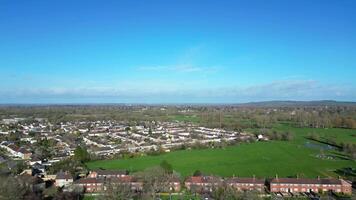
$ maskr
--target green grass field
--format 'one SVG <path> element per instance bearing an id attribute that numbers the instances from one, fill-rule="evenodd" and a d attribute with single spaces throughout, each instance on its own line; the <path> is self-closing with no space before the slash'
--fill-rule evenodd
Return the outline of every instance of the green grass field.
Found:
<path id="1" fill-rule="evenodd" d="M 274 128 L 282 131 L 283 130 L 288 130 L 295 134 L 295 139 L 292 141 L 281 141 L 259 142 L 226 147 L 225 149 L 213 149 L 177 151 L 157 156 L 146 156 L 137 158 L 120 160 L 113 160 L 93 161 L 86 164 L 91 169 L 99 168 L 110 169 L 126 169 L 133 172 L 143 170 L 146 168 L 159 165 L 162 160 L 165 160 L 172 164 L 173 168 L 183 176 L 191 175 L 196 170 L 200 170 L 207 174 L 211 174 L 223 176 L 245 176 L 272 177 L 277 174 L 284 177 L 298 175 L 308 177 L 324 176 L 322 177 L 332 176 L 336 177 L 335 170 L 345 167 L 356 167 L 356 161 L 344 159 L 342 155 L 331 160 L 318 158 L 316 155 L 320 154 L 320 149 L 311 148 L 304 145 L 308 141 L 305 137 L 313 131 L 324 137 L 331 137 L 336 138 L 340 141 L 356 143 L 354 135 L 356 130 L 336 129 L 321 129 L 293 128 L 286 125 L 279 125 Z M 333 150 L 326 150 L 324 153 L 328 155 L 340 155 L 340 152 Z"/>
<path id="2" fill-rule="evenodd" d="M 94 196 L 85 195 L 83 198 L 83 200 L 92 200 L 99 199 Z"/>
<path id="3" fill-rule="evenodd" d="M 288 131 L 292 132 L 295 136 L 296 140 L 292 142 L 298 142 L 296 143 L 304 142 L 307 136 L 311 133 L 313 133 L 319 135 L 321 139 L 333 139 L 337 141 L 338 142 L 351 143 L 356 144 L 356 130 L 349 129 L 333 128 L 326 129 L 318 128 L 298 128 L 292 127 L 286 124 L 279 124 L 274 127 L 274 129 L 281 131 Z"/>

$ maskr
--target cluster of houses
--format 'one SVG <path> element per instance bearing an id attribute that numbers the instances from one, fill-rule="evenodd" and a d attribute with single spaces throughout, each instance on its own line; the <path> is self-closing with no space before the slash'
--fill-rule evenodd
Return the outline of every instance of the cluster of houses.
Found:
<path id="1" fill-rule="evenodd" d="M 232 131 L 228 131 L 221 129 L 214 129 L 196 126 L 188 123 L 174 122 L 141 122 L 142 125 L 128 126 L 121 122 L 93 122 L 88 126 L 94 126 L 90 129 L 84 129 L 81 131 L 83 140 L 90 152 L 102 156 L 106 156 L 124 151 L 133 152 L 145 152 L 153 149 L 156 150 L 162 147 L 168 151 L 173 148 L 177 148 L 183 145 L 191 145 L 198 142 L 203 144 L 212 143 L 219 143 L 223 141 L 243 141 L 256 139 L 254 135 Z"/>
<path id="2" fill-rule="evenodd" d="M 168 151 L 171 149 L 178 148 L 184 145 L 193 145 L 198 142 L 203 144 L 218 143 L 225 141 L 231 142 L 236 141 L 241 141 L 258 140 L 253 134 L 243 133 L 235 131 L 228 131 L 223 129 L 200 127 L 188 122 L 173 122 L 141 121 L 133 125 L 125 121 L 106 120 L 98 121 L 61 122 L 53 124 L 44 119 L 39 119 L 29 122 L 21 118 L 15 118 L 13 119 L 3 119 L 0 123 L 0 136 L 15 133 L 19 134 L 20 140 L 28 146 L 33 153 L 34 151 L 31 147 L 40 140 L 46 139 L 51 140 L 55 145 L 56 149 L 55 153 L 61 154 L 69 156 L 79 144 L 84 144 L 87 148 L 89 152 L 104 157 L 109 157 L 114 154 L 122 152 L 147 152 L 163 148 Z M 58 157 L 58 155 L 53 156 Z"/>
<path id="3" fill-rule="evenodd" d="M 351 195 L 352 191 L 352 184 L 349 182 L 342 179 L 324 178 L 318 178 L 314 179 L 306 178 L 280 178 L 276 177 L 272 179 L 263 179 L 254 177 L 250 178 L 235 177 L 225 178 L 214 176 L 192 176 L 185 179 L 183 184 L 187 190 L 199 193 L 207 193 L 211 192 L 216 188 L 224 186 L 228 186 L 239 191 L 257 191 L 261 193 L 267 192 L 287 194 L 308 193 L 318 193 L 331 191 L 335 193 L 341 193 Z M 66 187 L 72 184 L 83 189 L 86 193 L 97 193 L 105 191 L 108 183 L 126 186 L 136 192 L 142 191 L 144 184 L 144 182 L 138 178 L 128 174 L 128 172 L 123 170 L 94 170 L 96 171 L 91 171 L 87 177 L 79 179 L 73 182 L 73 178 L 67 173 L 61 172 L 57 174 L 55 185 L 59 187 Z M 164 192 L 176 192 L 182 190 L 181 182 L 178 177 L 173 177 L 164 181 Z"/>
<path id="4" fill-rule="evenodd" d="M 85 192 L 93 193 L 94 192 L 101 192 L 101 191 L 106 189 L 106 184 L 118 184 L 123 185 L 128 187 L 133 191 L 141 191 L 143 187 L 143 182 L 130 175 L 129 176 L 127 171 L 126 171 L 104 170 L 96 170 L 98 171 L 94 171 L 90 172 L 87 178 L 83 178 L 76 181 L 75 184 L 83 188 Z"/>
<path id="5" fill-rule="evenodd" d="M 65 188 L 74 186 L 82 188 L 85 192 L 92 193 L 102 192 L 108 183 L 118 184 L 126 186 L 135 191 L 142 191 L 145 182 L 134 176 L 129 175 L 127 171 L 109 170 L 98 170 L 90 172 L 86 177 L 75 180 L 68 172 L 60 172 L 56 175 L 52 177 L 46 174 L 46 166 L 72 156 L 75 148 L 80 144 L 85 144 L 90 152 L 99 155 L 106 156 L 124 151 L 134 152 L 150 150 L 159 146 L 167 149 L 174 148 L 183 144 L 191 144 L 197 141 L 204 143 L 239 140 L 247 140 L 251 139 L 266 140 L 264 136 L 260 135 L 255 139 L 253 135 L 220 129 L 213 129 L 175 122 L 143 122 L 139 125 L 131 126 L 123 122 L 111 121 L 79 122 L 65 122 L 55 125 L 49 123 L 43 120 L 32 124 L 20 124 L 16 130 L 8 130 L 11 126 L 7 125 L 12 123 L 19 124 L 23 119 L 5 119 L 3 122 L 6 131 L 1 130 L 0 134 L 4 135 L 14 131 L 23 133 L 21 141 L 26 142 L 27 148 L 17 146 L 15 143 L 7 141 L 0 142 L 0 148 L 5 149 L 13 158 L 27 160 L 32 170 L 29 174 L 50 179 L 55 180 L 55 186 Z M 238 177 L 224 178 L 213 176 L 193 176 L 188 178 L 182 183 L 177 177 L 172 177 L 164 183 L 166 191 L 180 191 L 183 185 L 186 189 L 197 192 L 210 192 L 216 187 L 225 186 L 229 186 L 241 191 L 248 191 L 250 190 L 262 192 L 285 193 L 303 193 L 332 191 L 338 193 L 351 194 L 352 188 L 350 183 L 341 179 L 324 179 L 288 178 L 260 179 L 255 177 L 251 178 L 242 178 Z M 55 145 L 53 147 L 55 154 L 52 159 L 44 161 L 36 158 L 35 151 L 32 144 L 37 142 L 36 139 L 42 139 L 53 140 Z M 4 158 L 0 157 L 0 162 L 3 162 Z"/>
<path id="6" fill-rule="evenodd" d="M 81 189 L 87 193 L 97 193 L 102 192 L 107 189 L 109 184 L 115 184 L 125 186 L 134 192 L 139 192 L 143 190 L 143 181 L 138 178 L 128 174 L 128 172 L 123 170 L 96 170 L 90 172 L 87 177 L 83 178 L 73 181 L 73 177 L 72 177 L 66 172 L 60 172 L 56 175 L 55 180 L 55 185 L 58 187 L 62 187 L 66 188 L 67 187 L 74 186 Z M 172 177 L 167 181 L 163 184 L 167 187 L 165 191 L 181 191 L 181 186 L 179 178 Z"/>
<path id="7" fill-rule="evenodd" d="M 19 147 L 13 143 L 5 141 L 4 141 L 0 143 L 0 148 L 2 148 L 8 151 L 12 157 L 21 159 L 26 160 L 30 159 L 32 154 L 32 153 L 25 148 L 23 147 Z"/>
<path id="8" fill-rule="evenodd" d="M 232 187 L 240 191 L 257 191 L 261 192 L 265 191 L 269 191 L 273 193 L 311 193 L 309 192 L 317 193 L 331 191 L 337 193 L 352 194 L 352 184 L 342 179 L 319 178 L 315 179 L 301 178 L 278 178 L 278 177 L 271 179 L 245 178 L 234 177 L 230 178 L 223 179 L 218 177 L 208 176 L 200 176 L 196 177 L 189 177 L 185 182 L 186 189 L 205 192 L 212 191 L 213 188 L 218 186 L 222 184 Z"/>

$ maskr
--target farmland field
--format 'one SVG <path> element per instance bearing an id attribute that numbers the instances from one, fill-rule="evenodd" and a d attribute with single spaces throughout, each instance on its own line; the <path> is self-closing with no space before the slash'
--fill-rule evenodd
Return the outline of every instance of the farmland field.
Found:
<path id="1" fill-rule="evenodd" d="M 157 165 L 163 160 L 165 160 L 172 164 L 173 168 L 183 176 L 191 175 L 195 170 L 199 170 L 207 174 L 211 174 L 223 176 L 251 176 L 255 175 L 259 177 L 272 177 L 277 174 L 280 176 L 293 176 L 297 175 L 306 177 L 327 176 L 338 176 L 333 172 L 337 169 L 348 167 L 356 167 L 356 162 L 347 159 L 334 149 L 324 151 L 326 155 L 330 155 L 334 159 L 325 159 L 317 157 L 321 150 L 317 148 L 309 148 L 306 144 L 314 143 L 305 138 L 310 131 L 315 131 L 323 136 L 336 138 L 341 141 L 355 142 L 353 135 L 355 131 L 343 129 L 305 129 L 293 128 L 283 125 L 275 127 L 279 130 L 289 130 L 293 132 L 295 136 L 294 141 L 280 141 L 260 142 L 231 146 L 221 149 L 185 150 L 172 152 L 157 156 L 145 156 L 137 158 L 118 160 L 113 160 L 93 161 L 86 164 L 91 169 L 99 168 L 110 169 L 126 169 L 133 172 Z M 323 145 L 319 143 L 314 146 L 320 146 Z"/>

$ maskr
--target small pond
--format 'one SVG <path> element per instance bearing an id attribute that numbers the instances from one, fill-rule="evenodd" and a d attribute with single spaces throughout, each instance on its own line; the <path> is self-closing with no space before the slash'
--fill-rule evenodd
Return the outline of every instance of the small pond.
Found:
<path id="1" fill-rule="evenodd" d="M 332 146 L 327 144 L 317 143 L 312 142 L 308 141 L 305 144 L 306 147 L 320 150 L 335 150 L 336 148 Z"/>

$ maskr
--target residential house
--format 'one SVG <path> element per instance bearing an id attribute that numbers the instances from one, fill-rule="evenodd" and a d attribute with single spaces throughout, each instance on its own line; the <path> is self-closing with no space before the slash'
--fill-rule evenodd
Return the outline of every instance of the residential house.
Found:
<path id="1" fill-rule="evenodd" d="M 139 181 L 135 178 L 131 176 L 127 175 L 127 176 L 120 177 L 100 178 L 93 178 L 88 176 L 88 178 L 83 178 L 76 181 L 75 184 L 83 188 L 85 192 L 89 193 L 93 193 L 100 192 L 104 190 L 105 191 L 110 184 L 121 185 L 129 187 L 132 191 L 141 191 L 143 188 L 143 182 Z"/>
<path id="2" fill-rule="evenodd" d="M 338 193 L 340 193 L 351 194 L 352 190 L 351 189 L 351 183 L 341 179 L 324 179 L 316 178 L 318 179 L 296 178 L 280 178 L 276 178 L 271 180 L 270 185 L 270 191 L 273 192 L 291 193 L 306 192 L 316 192 L 314 193 L 332 191 Z"/>
<path id="3" fill-rule="evenodd" d="M 45 166 L 41 164 L 36 162 L 33 166 L 32 164 L 32 175 L 36 175 L 43 176 L 46 174 L 46 170 Z"/>
<path id="4" fill-rule="evenodd" d="M 226 185 L 230 186 L 240 191 L 249 191 L 253 190 L 261 192 L 265 191 L 265 179 L 251 178 L 244 178 L 235 177 L 231 178 L 225 180 Z"/>
<path id="5" fill-rule="evenodd" d="M 16 145 L 10 142 L 2 142 L 0 145 L 0 147 L 5 149 L 14 157 L 16 157 L 27 160 L 31 158 L 32 153 L 25 149 L 26 148 L 16 146 Z"/>
<path id="6" fill-rule="evenodd" d="M 128 176 L 128 171 L 124 170 L 94 170 L 96 171 L 91 171 L 88 176 L 90 178 L 118 178 Z"/>
<path id="7" fill-rule="evenodd" d="M 60 171 L 62 172 L 57 173 L 55 181 L 55 186 L 60 187 L 66 187 L 72 184 L 73 182 L 73 178 L 68 172 L 64 172 Z"/>
<path id="8" fill-rule="evenodd" d="M 188 177 L 185 182 L 185 187 L 189 190 L 196 192 L 210 192 L 212 191 L 214 187 L 219 187 L 223 182 L 223 180 L 221 178 L 213 176 L 191 176 L 193 177 Z"/>
<path id="9" fill-rule="evenodd" d="M 74 184 L 79 186 L 83 188 L 85 193 L 86 192 L 90 193 L 101 192 L 103 190 L 104 186 L 104 184 L 105 180 L 101 178 L 83 178 L 78 180 L 74 183 Z"/>

